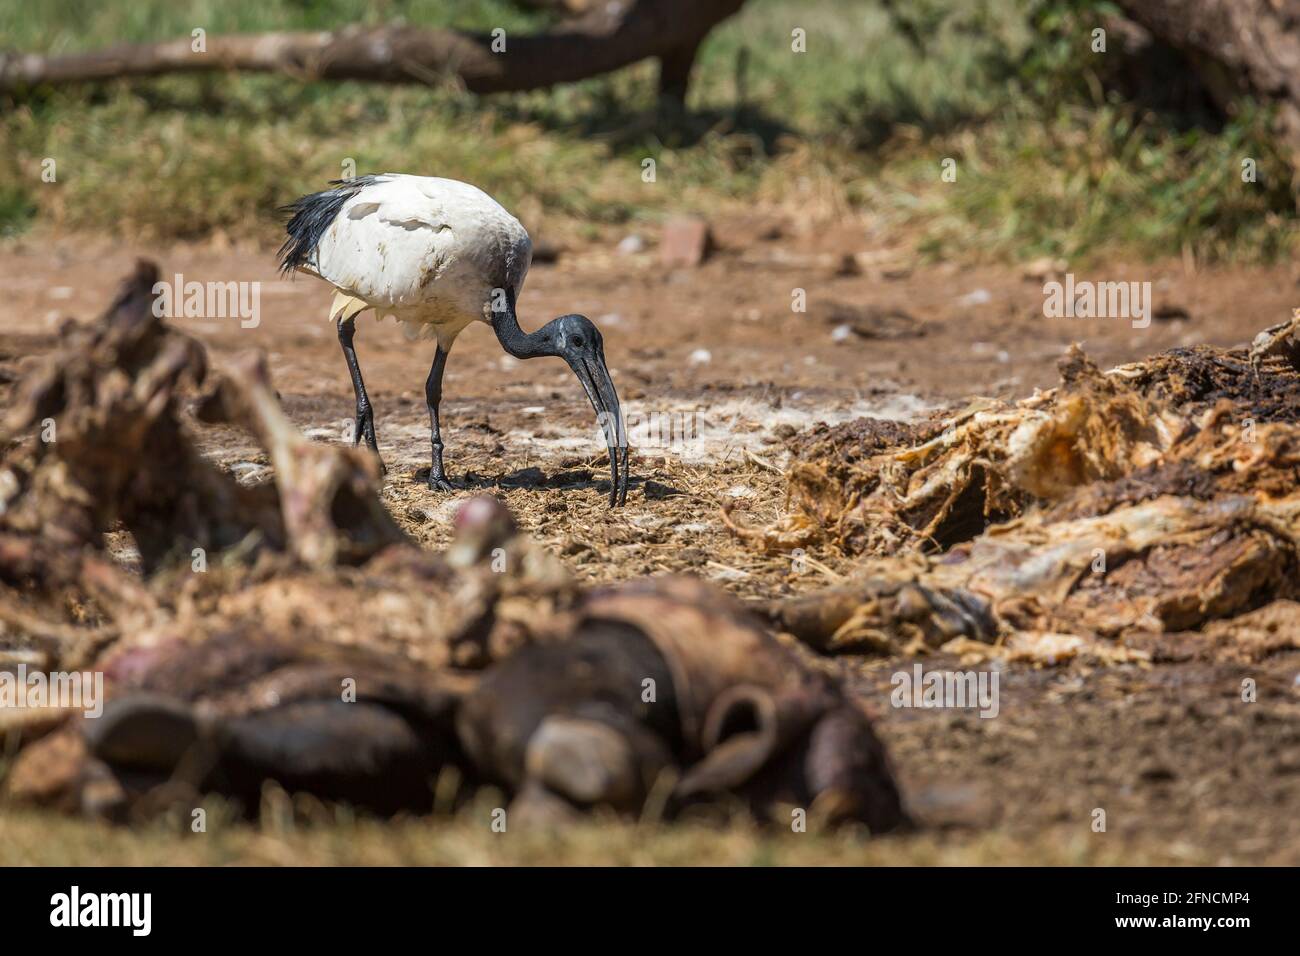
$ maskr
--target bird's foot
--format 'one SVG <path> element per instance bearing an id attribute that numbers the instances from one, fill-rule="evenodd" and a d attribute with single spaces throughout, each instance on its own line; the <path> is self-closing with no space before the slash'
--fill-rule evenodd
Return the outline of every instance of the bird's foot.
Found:
<path id="1" fill-rule="evenodd" d="M 431 475 L 428 480 L 428 487 L 431 491 L 444 492 L 452 492 L 463 489 L 463 484 L 459 482 L 453 482 L 445 476 L 439 477 Z"/>

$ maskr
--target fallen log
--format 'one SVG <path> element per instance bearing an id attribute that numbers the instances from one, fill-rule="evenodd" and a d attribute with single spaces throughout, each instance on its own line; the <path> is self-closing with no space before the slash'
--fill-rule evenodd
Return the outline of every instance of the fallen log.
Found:
<path id="1" fill-rule="evenodd" d="M 234 71 L 278 73 L 309 80 L 358 80 L 392 83 L 429 83 L 453 75 L 472 93 L 490 93 L 539 89 L 610 72 L 646 58 L 657 57 L 662 61 L 660 86 L 662 94 L 684 102 L 689 73 L 700 42 L 715 25 L 738 11 L 745 0 L 623 0 L 592 5 L 590 10 L 543 33 L 526 36 L 422 29 L 402 24 L 373 27 L 351 26 L 335 31 L 306 31 L 205 37 L 201 50 L 190 37 L 154 44 L 129 44 L 89 53 L 52 55 L 0 53 L 0 93 L 12 93 L 31 88 L 171 74 Z"/>

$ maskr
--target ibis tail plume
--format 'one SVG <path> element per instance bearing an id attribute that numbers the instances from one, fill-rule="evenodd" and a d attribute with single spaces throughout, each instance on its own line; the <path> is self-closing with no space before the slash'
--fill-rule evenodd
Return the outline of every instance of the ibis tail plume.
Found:
<path id="1" fill-rule="evenodd" d="M 605 360 L 601 333 L 586 316 L 563 314 L 532 333 L 523 331 L 515 307 L 531 262 L 532 242 L 519 221 L 479 188 L 455 180 L 399 174 L 381 174 L 333 182 L 330 189 L 302 197 L 286 207 L 288 236 L 278 255 L 284 272 L 300 271 L 324 279 L 335 288 L 331 310 L 357 399 L 354 443 L 363 440 L 378 454 L 373 411 L 354 349 L 355 318 L 370 308 L 380 318 L 394 316 L 417 338 L 436 338 L 436 347 L 425 390 L 430 421 L 432 457 L 428 485 L 443 492 L 454 488 L 444 469 L 439 413 L 445 364 L 454 339 L 475 320 L 490 323 L 504 351 L 521 360 L 547 356 L 562 358 L 580 381 L 606 438 L 611 468 L 610 506 L 624 504 L 627 496 L 629 454 L 618 397 Z"/>

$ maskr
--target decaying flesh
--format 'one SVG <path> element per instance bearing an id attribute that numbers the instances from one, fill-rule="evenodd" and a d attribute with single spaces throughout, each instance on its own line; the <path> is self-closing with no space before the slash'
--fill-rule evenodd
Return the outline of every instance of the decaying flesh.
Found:
<path id="1" fill-rule="evenodd" d="M 1188 633 L 1300 595 L 1300 373 L 1288 344 L 1300 318 L 1262 332 L 1251 349 L 1181 348 L 1103 373 L 1075 346 L 1062 361 L 1062 385 L 1014 404 L 981 400 L 956 415 L 919 426 L 866 420 L 816 430 L 798 440 L 788 479 L 801 526 L 812 520 L 831 544 L 863 557 L 854 579 L 828 591 L 772 603 L 764 609 L 772 623 L 821 649 L 890 652 L 945 647 L 967 653 L 1051 661 L 1082 654 L 1114 660 L 1159 655 L 1157 636 Z M 781 536 L 770 530 L 744 532 L 767 547 Z M 1277 649 L 1276 642 L 1252 641 L 1252 647 Z"/>
<path id="2" fill-rule="evenodd" d="M 99 323 L 68 327 L 60 354 L 22 385 L 7 419 L 0 492 L 0 668 L 91 669 L 105 675 L 107 700 L 102 717 L 54 707 L 0 711 L 0 729 L 23 747 L 3 784 L 10 797 L 128 821 L 221 793 L 254 812 L 267 783 L 383 813 L 423 812 L 484 782 L 505 788 L 523 815 L 569 813 L 600 805 L 635 812 L 651 800 L 665 814 L 726 795 L 764 816 L 779 805 L 799 805 L 829 820 L 857 820 L 880 832 L 907 822 L 886 756 L 866 717 L 829 678 L 811 671 L 743 608 L 699 581 L 661 579 L 585 594 L 554 559 L 519 531 L 500 501 L 474 498 L 458 514 L 456 541 L 446 554 L 425 553 L 400 531 L 380 502 L 374 459 L 350 448 L 308 442 L 282 413 L 262 360 L 250 355 L 211 371 L 200 343 L 166 326 L 151 309 L 156 269 L 143 263 Z M 245 427 L 265 450 L 274 481 L 247 487 L 200 456 L 191 434 L 198 424 Z M 123 570 L 105 549 L 106 532 L 128 530 L 141 551 L 142 576 Z"/>
<path id="3" fill-rule="evenodd" d="M 731 793 L 742 798 L 758 818 L 767 817 L 775 807 L 802 807 L 824 821 L 858 820 L 875 832 L 892 830 L 907 822 L 887 758 L 864 713 L 827 676 L 802 668 L 762 625 L 727 596 L 692 578 L 651 578 L 587 595 L 558 626 L 569 637 L 555 644 L 525 648 L 489 672 L 458 713 L 460 738 L 478 770 L 516 792 L 519 811 L 551 817 L 556 810 L 598 804 L 631 809 L 653 799 L 671 812 Z"/>

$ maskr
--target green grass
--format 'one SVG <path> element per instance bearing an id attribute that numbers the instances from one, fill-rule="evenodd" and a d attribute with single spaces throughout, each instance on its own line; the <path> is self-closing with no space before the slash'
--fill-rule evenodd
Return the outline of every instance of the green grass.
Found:
<path id="1" fill-rule="evenodd" d="M 918 49 L 872 0 L 751 0 L 742 13 L 713 32 L 698 62 L 688 117 L 665 118 L 655 107 L 653 63 L 549 91 L 476 98 L 448 84 L 420 87 L 304 83 L 280 77 L 173 77 L 88 90 L 38 91 L 0 110 L 0 161 L 11 173 L 0 186 L 0 235 L 32 228 L 99 230 L 152 238 L 199 238 L 220 232 L 274 242 L 277 206 L 340 175 L 350 158 L 358 171 L 412 170 L 471 180 L 497 195 L 534 227 L 580 233 L 682 209 L 709 210 L 766 202 L 818 220 L 848 215 L 876 216 L 933 256 L 1177 255 L 1189 250 L 1202 259 L 1272 259 L 1294 251 L 1296 232 L 1288 173 L 1267 141 L 1267 117 L 1248 109 L 1217 133 L 1190 131 L 1095 90 L 1086 45 L 1090 14 L 1059 13 L 1062 0 L 922 0 L 906 6 L 925 47 Z M 526 31 L 543 27 L 546 17 L 498 0 L 446 4 L 435 0 L 201 0 L 183 5 L 167 0 L 49 0 L 0 6 L 0 33 L 13 48 L 59 53 L 185 35 L 200 25 L 211 34 L 406 20 L 419 25 Z M 942 183 L 939 163 L 946 156 L 958 160 L 958 182 Z M 1257 159 L 1260 182 L 1240 182 L 1240 159 Z M 807 31 L 808 53 L 791 52 L 791 30 Z M 641 182 L 641 160 L 657 162 L 657 183 Z M 41 182 L 41 162 L 57 162 L 58 182 Z"/>

